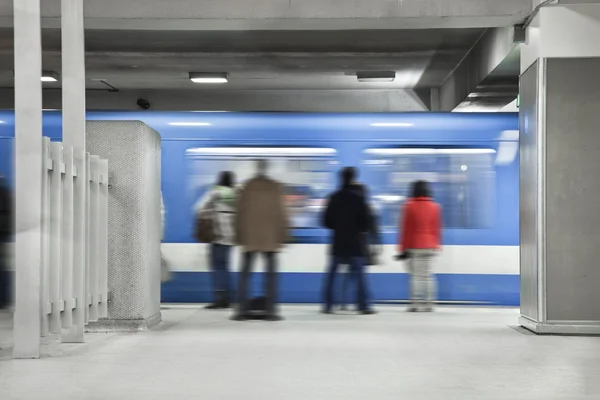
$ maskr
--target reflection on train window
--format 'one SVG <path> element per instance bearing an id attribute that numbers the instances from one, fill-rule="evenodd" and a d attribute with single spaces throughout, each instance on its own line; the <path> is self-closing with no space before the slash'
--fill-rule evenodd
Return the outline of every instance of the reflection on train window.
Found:
<path id="1" fill-rule="evenodd" d="M 397 230 L 399 219 L 399 210 L 410 193 L 412 181 L 423 179 L 429 181 L 435 200 L 442 205 L 444 227 L 459 229 L 479 229 L 491 226 L 495 208 L 495 176 L 494 163 L 496 151 L 492 149 L 476 148 L 382 148 L 366 150 L 364 161 L 365 181 L 370 186 L 373 205 L 380 215 L 382 227 L 387 230 Z"/>
<path id="2" fill-rule="evenodd" d="M 315 228 L 320 226 L 319 217 L 324 206 L 327 196 L 333 189 L 335 185 L 335 170 L 337 169 L 336 150 L 331 148 L 285 147 L 219 147 L 215 148 L 196 148 L 188 149 L 186 153 L 189 167 L 189 181 L 192 197 L 196 199 L 202 199 L 215 182 L 220 171 L 232 171 L 235 175 L 236 181 L 240 186 L 255 175 L 256 171 L 255 160 L 260 159 L 269 159 L 269 170 L 268 175 L 282 183 L 284 187 L 285 199 L 288 207 L 291 225 L 295 228 Z"/>

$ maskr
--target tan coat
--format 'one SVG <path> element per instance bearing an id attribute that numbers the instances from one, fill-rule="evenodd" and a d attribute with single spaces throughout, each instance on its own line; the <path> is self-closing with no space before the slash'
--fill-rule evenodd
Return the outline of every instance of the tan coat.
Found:
<path id="1" fill-rule="evenodd" d="M 242 190 L 238 199 L 238 203 L 236 219 L 236 232 L 238 244 L 243 247 L 244 251 L 277 252 L 287 240 L 288 221 L 284 201 L 284 195 L 282 185 L 276 181 L 265 177 L 260 176 L 249 180 Z"/>

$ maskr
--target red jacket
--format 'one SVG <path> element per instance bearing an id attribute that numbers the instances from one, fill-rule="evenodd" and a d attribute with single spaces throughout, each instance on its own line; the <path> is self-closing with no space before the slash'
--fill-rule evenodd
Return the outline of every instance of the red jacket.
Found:
<path id="1" fill-rule="evenodd" d="M 401 252 L 410 249 L 438 249 L 441 244 L 441 233 L 442 227 L 440 206 L 430 198 L 425 197 L 409 199 L 404 205 L 399 228 L 398 249 Z"/>

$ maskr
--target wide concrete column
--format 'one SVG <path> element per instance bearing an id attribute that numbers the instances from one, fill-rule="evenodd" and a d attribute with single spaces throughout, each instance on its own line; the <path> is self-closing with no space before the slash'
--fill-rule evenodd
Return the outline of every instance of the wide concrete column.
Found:
<path id="1" fill-rule="evenodd" d="M 521 52 L 520 106 L 521 311 L 520 324 L 537 333 L 583 334 L 600 334 L 600 266 L 597 261 L 600 247 L 600 213 L 598 209 L 600 194 L 600 78 L 600 3 L 565 6 L 550 6 L 542 8 L 527 30 L 527 39 Z"/>
<path id="2" fill-rule="evenodd" d="M 14 338 L 14 358 L 38 358 L 40 354 L 41 312 L 40 286 L 41 282 L 41 258 L 42 145 L 41 27 L 40 10 L 40 0 L 14 0 L 15 96 L 15 130 L 16 232 L 16 245 L 15 262 L 16 268 Z"/>

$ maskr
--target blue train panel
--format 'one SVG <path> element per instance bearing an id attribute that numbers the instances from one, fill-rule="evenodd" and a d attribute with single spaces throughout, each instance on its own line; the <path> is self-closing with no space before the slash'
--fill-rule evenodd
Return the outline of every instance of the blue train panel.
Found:
<path id="1" fill-rule="evenodd" d="M 209 299 L 209 269 L 191 235 L 195 208 L 200 204 L 221 170 L 233 170 L 240 184 L 252 175 L 254 158 L 271 159 L 272 174 L 285 184 L 285 195 L 292 222 L 294 244 L 282 254 L 282 301 L 311 302 L 318 301 L 323 270 L 327 262 L 325 254 L 328 233 L 319 226 L 319 217 L 328 194 L 337 187 L 337 171 L 344 166 L 356 166 L 361 171 L 360 180 L 368 186 L 371 203 L 380 218 L 385 243 L 391 253 L 396 241 L 400 207 L 407 196 L 410 183 L 416 179 L 426 179 L 431 182 L 435 198 L 442 206 L 444 218 L 444 246 L 449 250 L 439 263 L 440 298 L 450 301 L 479 301 L 497 304 L 515 304 L 518 300 L 518 230 L 519 204 L 518 181 L 518 115 L 510 113 L 474 113 L 327 114 L 168 112 L 89 112 L 88 120 L 141 120 L 159 132 L 162 138 L 162 188 L 167 214 L 166 232 L 163 247 L 175 270 L 174 279 L 163 287 L 164 300 L 173 301 L 205 301 Z M 371 275 L 373 297 L 378 300 L 402 299 L 406 294 L 402 268 L 387 263 Z M 0 114 L 0 172 L 12 180 L 12 161 L 14 138 L 14 113 L 7 111 Z M 43 123 L 44 135 L 60 141 L 62 127 L 60 112 L 45 112 Z M 305 250 L 323 255 L 310 258 Z M 484 259 L 494 253 L 495 260 Z"/>

